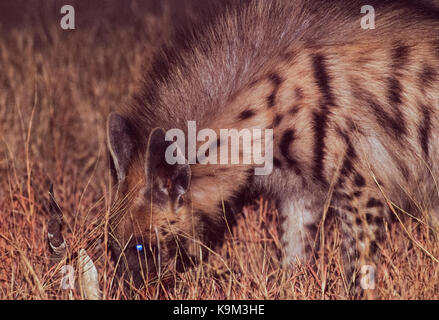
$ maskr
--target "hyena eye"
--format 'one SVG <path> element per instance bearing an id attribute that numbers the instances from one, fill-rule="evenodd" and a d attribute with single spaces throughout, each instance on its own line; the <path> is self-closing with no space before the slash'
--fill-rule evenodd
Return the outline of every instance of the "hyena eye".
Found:
<path id="1" fill-rule="evenodd" d="M 184 203 L 184 201 L 183 197 L 179 197 L 178 202 L 177 200 L 177 205 L 178 207 L 182 207 Z"/>
<path id="2" fill-rule="evenodd" d="M 143 250 L 143 245 L 141 244 L 137 244 L 136 247 L 135 247 L 138 252 L 142 252 Z"/>

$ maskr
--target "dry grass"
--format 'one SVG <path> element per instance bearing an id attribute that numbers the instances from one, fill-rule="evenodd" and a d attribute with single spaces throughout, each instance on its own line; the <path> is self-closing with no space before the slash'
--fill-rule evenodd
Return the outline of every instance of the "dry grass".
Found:
<path id="1" fill-rule="evenodd" d="M 102 219 L 109 207 L 109 173 L 106 165 L 104 128 L 107 113 L 126 102 L 135 90 L 142 61 L 148 61 L 162 40 L 170 35 L 169 17 L 166 12 L 161 15 L 146 15 L 133 26 L 114 27 L 109 23 L 72 31 L 62 31 L 56 23 L 3 30 L 0 46 L 0 299 L 82 299 L 79 290 L 61 290 L 60 285 L 62 263 L 51 267 L 46 235 L 47 231 L 48 212 L 46 206 L 50 181 L 54 183 L 57 198 L 62 207 L 67 225 L 65 235 L 69 244 L 69 263 L 76 268 L 76 254 L 80 248 L 86 248 L 96 263 L 104 298 L 111 299 L 126 298 L 114 275 L 114 264 L 98 237 L 103 229 Z M 254 206 L 246 208 L 238 222 L 227 236 L 223 246 L 198 268 L 174 276 L 170 282 L 160 282 L 137 294 L 136 298 L 153 299 L 349 299 L 341 270 L 339 237 L 335 226 L 326 239 L 321 262 L 314 266 L 303 265 L 293 272 L 281 268 L 277 212 L 271 208 L 266 200 L 260 199 Z M 382 299 L 439 299 L 439 266 L 424 250 L 439 258 L 439 247 L 431 231 L 421 223 L 409 219 L 404 228 L 390 228 L 382 251 L 375 297 Z"/>

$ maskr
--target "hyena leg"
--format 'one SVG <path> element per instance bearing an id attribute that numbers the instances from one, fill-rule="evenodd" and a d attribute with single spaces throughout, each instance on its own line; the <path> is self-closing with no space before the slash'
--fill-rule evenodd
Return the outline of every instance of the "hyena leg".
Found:
<path id="1" fill-rule="evenodd" d="M 283 258 L 283 264 L 286 265 L 307 262 L 308 258 L 310 258 L 315 242 L 315 238 L 319 216 L 319 210 L 309 202 L 304 200 L 300 200 L 284 199 L 277 206 L 283 221 L 281 226 L 282 232 L 282 236 L 281 238 L 284 249 Z"/>
<path id="2" fill-rule="evenodd" d="M 372 180 L 369 184 L 362 175 L 356 174 L 349 188 L 343 187 L 336 192 L 334 202 L 334 208 L 337 212 L 337 218 L 340 223 L 342 236 L 342 256 L 346 278 L 350 287 L 356 292 L 361 292 L 361 289 L 372 289 L 373 283 L 377 270 L 377 262 L 379 245 L 385 236 L 384 223 L 387 219 L 387 206 L 381 194 L 377 190 Z M 366 280 L 364 277 L 370 277 Z"/>

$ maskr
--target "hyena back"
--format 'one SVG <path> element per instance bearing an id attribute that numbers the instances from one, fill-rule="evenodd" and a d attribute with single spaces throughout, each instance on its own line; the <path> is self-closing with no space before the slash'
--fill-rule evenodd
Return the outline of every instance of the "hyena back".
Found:
<path id="1" fill-rule="evenodd" d="M 402 1 L 314 1 L 296 0 L 292 1 L 247 1 L 227 6 L 217 17 L 176 39 L 162 50 L 146 74 L 143 87 L 131 105 L 117 114 L 110 115 L 108 123 L 108 143 L 118 187 L 117 199 L 113 206 L 112 221 L 113 249 L 130 269 L 137 283 L 151 271 L 160 272 L 165 266 L 179 268 L 198 263 L 224 224 L 224 204 L 239 205 L 238 194 L 263 194 L 273 199 L 282 217 L 282 237 L 285 263 L 307 260 L 313 250 L 317 228 L 327 203 L 342 232 L 343 257 L 347 276 L 351 280 L 361 264 L 374 264 L 385 225 L 397 213 L 389 204 L 408 209 L 415 205 L 433 213 L 439 203 L 434 177 L 438 177 L 439 41 L 439 16 L 434 11 Z M 254 164 L 225 165 L 203 164 L 167 164 L 164 155 L 171 142 L 165 140 L 165 131 L 176 128 L 187 132 L 187 121 L 195 121 L 198 129 L 274 129 L 273 172 L 265 176 L 253 176 Z M 372 5 L 376 13 L 375 29 L 361 29 L 362 5 Z"/>

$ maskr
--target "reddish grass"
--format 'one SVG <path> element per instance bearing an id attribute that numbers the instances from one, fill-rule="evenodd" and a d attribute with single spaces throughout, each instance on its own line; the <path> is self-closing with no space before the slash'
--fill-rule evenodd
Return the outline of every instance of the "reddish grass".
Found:
<path id="1" fill-rule="evenodd" d="M 66 262 L 77 268 L 76 254 L 80 248 L 85 248 L 96 263 L 104 299 L 127 298 L 114 274 L 114 263 L 107 252 L 105 242 L 99 240 L 105 228 L 104 218 L 109 206 L 109 175 L 105 153 L 105 121 L 108 113 L 128 101 L 138 82 L 142 62 L 148 62 L 162 40 L 170 35 L 169 18 L 166 12 L 162 15 L 145 15 L 140 25 L 114 28 L 109 24 L 69 32 L 60 30 L 57 24 L 9 30 L 0 38 L 0 146 L 0 299 L 82 299 L 80 290 L 61 290 L 61 266 Z M 303 265 L 293 271 L 282 268 L 280 263 L 281 249 L 278 230 L 278 215 L 266 199 L 259 199 L 253 206 L 246 208 L 222 246 L 197 268 L 171 277 L 171 281 L 159 282 L 138 293 L 134 298 L 145 299 L 349 299 L 344 280 L 340 258 L 340 238 L 336 226 L 329 231 L 317 266 Z M 438 299 L 439 266 L 430 255 L 439 258 L 439 248 L 433 232 L 420 222 L 409 220 L 403 228 L 397 226 L 388 230 L 386 243 L 382 248 L 377 285 L 371 297 L 382 299 Z M 63 210 L 66 223 L 65 236 L 69 245 L 69 261 L 51 266 L 47 240 L 48 211 L 47 207 L 49 184 L 54 183 L 56 196 Z"/>

